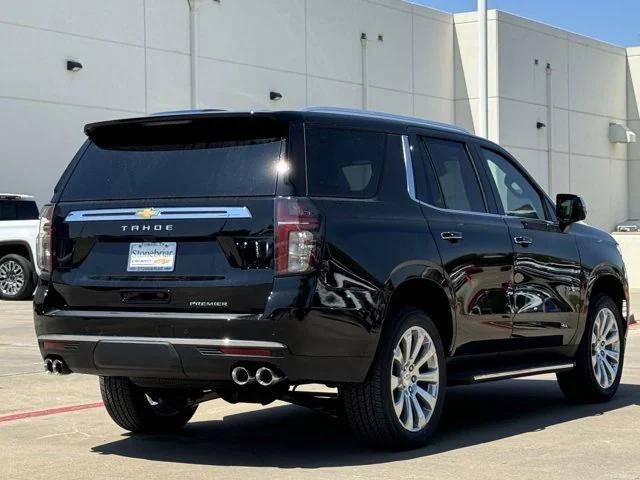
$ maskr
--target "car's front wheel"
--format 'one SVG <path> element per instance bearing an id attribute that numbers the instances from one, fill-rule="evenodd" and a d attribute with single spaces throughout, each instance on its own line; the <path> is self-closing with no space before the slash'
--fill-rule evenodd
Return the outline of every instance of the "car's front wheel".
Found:
<path id="1" fill-rule="evenodd" d="M 392 330 L 382 339 L 380 347 L 367 378 L 363 383 L 344 385 L 340 390 L 349 423 L 359 438 L 369 444 L 392 449 L 408 449 L 424 445 L 435 432 L 441 415 L 444 402 L 446 381 L 444 350 L 438 329 L 426 313 L 416 309 L 402 309 L 387 321 L 393 322 Z"/>
<path id="2" fill-rule="evenodd" d="M 125 377 L 100 377 L 100 385 L 103 402 L 107 411 L 115 423 L 124 429 L 136 433 L 161 433 L 179 431 L 191 418 L 197 409 L 197 405 L 185 406 L 176 398 L 168 398 L 146 392 Z"/>
<path id="3" fill-rule="evenodd" d="M 624 357 L 625 342 L 622 316 L 619 308 L 609 296 L 601 295 L 592 299 L 582 341 L 576 356 L 576 368 L 570 371 L 557 374 L 558 383 L 562 391 L 569 400 L 576 402 L 601 402 L 608 401 L 617 391 L 620 382 Z"/>

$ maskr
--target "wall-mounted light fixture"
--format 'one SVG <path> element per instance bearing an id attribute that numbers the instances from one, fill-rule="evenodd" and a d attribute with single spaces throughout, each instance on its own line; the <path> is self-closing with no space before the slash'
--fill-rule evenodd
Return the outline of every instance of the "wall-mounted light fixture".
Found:
<path id="1" fill-rule="evenodd" d="M 283 95 L 281 93 L 274 91 L 270 91 L 270 100 L 274 101 L 278 101 L 282 99 Z"/>
<path id="2" fill-rule="evenodd" d="M 546 124 L 542 122 L 538 121 L 536 124 L 536 128 L 539 129 L 545 128 L 546 126 Z"/>
<path id="3" fill-rule="evenodd" d="M 69 60 L 66 63 L 66 67 L 68 71 L 76 72 L 82 69 L 84 67 L 83 66 L 80 62 Z"/>
<path id="4" fill-rule="evenodd" d="M 609 123 L 609 141 L 612 143 L 636 143 L 636 133 L 634 132 L 624 125 L 613 122 Z"/>

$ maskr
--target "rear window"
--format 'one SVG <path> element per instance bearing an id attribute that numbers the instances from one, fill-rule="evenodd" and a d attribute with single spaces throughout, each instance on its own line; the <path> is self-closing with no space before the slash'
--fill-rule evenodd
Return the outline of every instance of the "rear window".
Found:
<path id="1" fill-rule="evenodd" d="M 17 201 L 0 201 L 0 220 L 33 220 L 38 219 L 39 213 L 35 202 L 31 201 L 15 200 Z"/>
<path id="2" fill-rule="evenodd" d="M 65 201 L 234 196 L 270 196 L 276 193 L 278 161 L 285 155 L 286 135 L 282 126 L 253 120 L 226 119 L 215 121 L 151 121 L 143 124 L 109 125 L 89 132 L 92 141 L 74 169 L 61 195 L 61 200 Z"/>
<path id="3" fill-rule="evenodd" d="M 306 149 L 308 192 L 309 196 L 330 197 L 367 198 L 374 196 L 377 192 L 386 149 L 386 134 L 381 133 L 353 130 L 315 127 L 311 126 L 306 129 L 305 139 Z"/>

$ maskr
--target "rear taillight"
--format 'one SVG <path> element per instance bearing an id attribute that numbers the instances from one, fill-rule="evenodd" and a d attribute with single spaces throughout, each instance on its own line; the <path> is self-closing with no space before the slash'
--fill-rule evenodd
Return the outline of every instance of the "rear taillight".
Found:
<path id="1" fill-rule="evenodd" d="M 37 262 L 40 269 L 45 272 L 51 272 L 52 268 L 52 255 L 53 233 L 52 223 L 54 207 L 50 205 L 46 205 L 41 209 L 39 228 L 37 239 L 36 250 Z"/>
<path id="2" fill-rule="evenodd" d="M 307 199 L 295 198 L 285 198 L 281 197 L 276 199 L 276 217 L 275 221 L 276 225 L 275 237 L 276 245 L 275 254 L 276 274 L 304 273 L 310 271 L 317 266 L 319 259 L 319 253 L 321 242 L 320 233 L 320 217 Z"/>

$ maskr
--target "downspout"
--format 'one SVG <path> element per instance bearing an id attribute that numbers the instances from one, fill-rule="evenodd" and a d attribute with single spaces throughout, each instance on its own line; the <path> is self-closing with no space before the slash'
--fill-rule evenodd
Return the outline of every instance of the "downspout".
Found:
<path id="1" fill-rule="evenodd" d="M 487 51 L 488 47 L 487 32 L 487 0 L 478 0 L 477 4 L 478 22 L 478 95 L 479 99 L 478 126 L 477 133 L 479 137 L 488 138 L 488 58 Z"/>
<path id="2" fill-rule="evenodd" d="M 194 109 L 198 108 L 198 27 L 198 17 L 197 13 L 201 4 L 201 0 L 187 0 L 190 8 L 190 68 L 191 108 Z"/>
<path id="3" fill-rule="evenodd" d="M 547 155 L 548 183 L 548 187 L 547 191 L 550 196 L 553 192 L 552 186 L 553 176 L 553 146 L 552 142 L 553 138 L 552 111 L 553 107 L 552 98 L 552 71 L 551 64 L 547 62 L 546 69 L 546 92 L 547 114 L 547 126 L 546 130 L 547 136 Z"/>
<path id="4" fill-rule="evenodd" d="M 361 42 L 362 68 L 362 110 L 368 110 L 368 93 L 369 88 L 368 81 L 368 75 L 367 52 L 367 42 L 368 42 L 366 33 L 362 33 L 360 38 Z"/>

